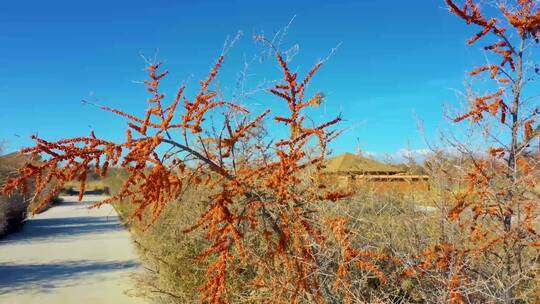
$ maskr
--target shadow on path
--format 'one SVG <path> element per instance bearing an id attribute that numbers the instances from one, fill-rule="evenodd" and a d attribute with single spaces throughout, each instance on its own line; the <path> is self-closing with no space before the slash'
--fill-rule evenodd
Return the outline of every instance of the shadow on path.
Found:
<path id="1" fill-rule="evenodd" d="M 40 264 L 14 264 L 0 263 L 0 295 L 9 292 L 18 292 L 22 291 L 41 292 L 55 288 L 69 286 L 77 284 L 77 279 L 81 277 L 99 273 L 106 274 L 112 271 L 121 270 L 137 267 L 139 264 L 135 262 L 125 261 L 92 261 L 83 260 L 68 262 Z"/>
<path id="2" fill-rule="evenodd" d="M 0 240 L 0 247 L 5 243 L 14 244 L 12 243 L 27 242 L 56 240 L 60 238 L 72 238 L 77 237 L 83 234 L 94 233 L 104 233 L 108 232 L 119 231 L 123 229 L 116 217 L 106 216 L 84 216 L 82 217 L 56 218 L 44 219 L 33 219 L 27 222 L 21 231 L 12 234 Z"/>

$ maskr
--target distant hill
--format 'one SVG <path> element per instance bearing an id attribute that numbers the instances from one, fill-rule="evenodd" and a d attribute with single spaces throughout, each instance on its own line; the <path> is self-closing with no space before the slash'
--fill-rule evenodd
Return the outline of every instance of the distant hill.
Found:
<path id="1" fill-rule="evenodd" d="M 15 152 L 0 156 L 0 185 L 10 174 L 14 173 L 27 162 L 32 159 L 30 156 L 22 154 L 18 152 Z"/>

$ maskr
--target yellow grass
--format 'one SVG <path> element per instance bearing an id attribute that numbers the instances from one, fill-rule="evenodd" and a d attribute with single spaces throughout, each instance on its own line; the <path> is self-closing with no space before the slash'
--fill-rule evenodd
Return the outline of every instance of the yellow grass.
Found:
<path id="1" fill-rule="evenodd" d="M 103 180 L 95 180 L 93 181 L 87 181 L 86 183 L 85 190 L 87 191 L 104 190 L 106 186 L 107 186 Z M 80 187 L 80 182 L 74 181 L 70 181 L 66 183 L 65 184 L 63 188 L 64 190 L 75 189 L 79 189 Z"/>

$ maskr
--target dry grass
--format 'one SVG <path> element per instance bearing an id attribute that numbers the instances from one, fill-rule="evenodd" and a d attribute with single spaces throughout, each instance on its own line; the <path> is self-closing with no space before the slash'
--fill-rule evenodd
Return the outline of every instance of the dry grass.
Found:
<path id="1" fill-rule="evenodd" d="M 104 190 L 106 186 L 103 180 L 91 180 L 91 181 L 87 182 L 85 188 L 86 191 Z M 64 188 L 65 189 L 78 189 L 79 187 L 79 182 L 75 181 L 70 181 L 65 183 Z"/>
<path id="2" fill-rule="evenodd" d="M 27 212 L 30 202 L 21 192 L 17 192 L 9 196 L 0 196 L 0 237 L 12 231 L 17 229 L 26 217 Z M 2 185 L 6 179 L 16 172 L 16 169 L 21 166 L 27 159 L 27 158 L 17 153 L 13 153 L 11 154 L 0 157 L 0 185 Z"/>
<path id="3" fill-rule="evenodd" d="M 89 174 L 89 175 L 85 184 L 85 192 L 94 192 L 106 194 L 110 194 L 110 188 L 118 189 L 121 185 L 127 174 L 124 170 L 117 168 L 109 168 L 105 177 L 101 177 L 98 173 Z M 64 185 L 62 189 L 62 193 L 72 195 L 79 192 L 80 185 L 80 181 L 67 181 Z"/>

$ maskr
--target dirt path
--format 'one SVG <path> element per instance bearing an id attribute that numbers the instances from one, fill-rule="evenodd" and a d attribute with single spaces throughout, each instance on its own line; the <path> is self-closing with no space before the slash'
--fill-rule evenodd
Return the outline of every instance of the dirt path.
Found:
<path id="1" fill-rule="evenodd" d="M 113 208 L 107 205 L 97 209 L 86 209 L 94 201 L 100 197 L 90 196 L 82 203 L 75 203 L 76 197 L 64 197 L 65 202 L 31 219 L 24 225 L 23 230 L 0 240 L 0 303 L 5 304 L 34 303 L 47 304 L 74 303 L 78 304 L 95 303 L 113 304 L 132 303 L 145 303 L 140 299 L 127 296 L 124 291 L 134 287 L 129 276 L 140 267 L 127 231 L 120 224 Z"/>

